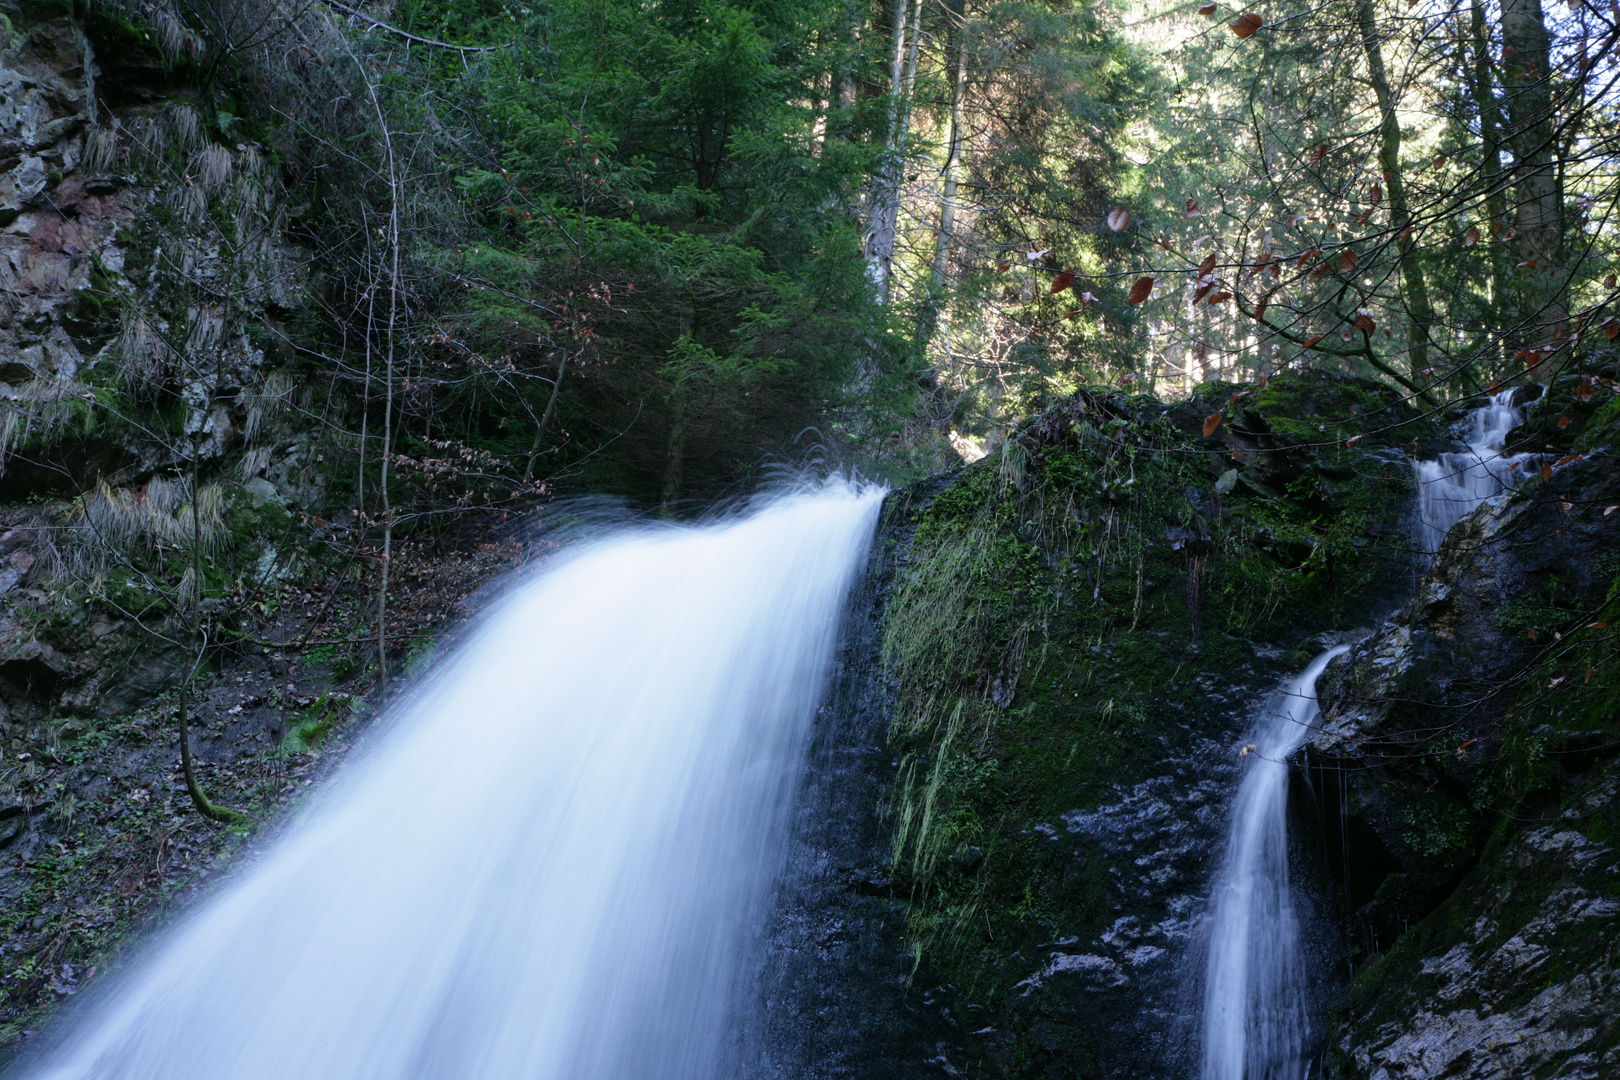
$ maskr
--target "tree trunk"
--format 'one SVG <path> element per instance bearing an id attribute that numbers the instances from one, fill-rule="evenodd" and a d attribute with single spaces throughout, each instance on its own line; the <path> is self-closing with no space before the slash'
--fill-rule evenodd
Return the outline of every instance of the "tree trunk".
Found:
<path id="1" fill-rule="evenodd" d="M 891 293 L 894 252 L 897 240 L 900 195 L 903 179 L 905 148 L 909 123 L 910 88 L 915 76 L 918 49 L 916 29 L 910 25 L 913 8 L 921 0 L 894 0 L 894 47 L 891 65 L 889 120 L 884 151 L 871 181 L 866 252 L 868 271 L 880 303 L 887 304 Z"/>
<path id="2" fill-rule="evenodd" d="M 940 321 L 948 317 L 942 312 L 949 281 L 949 269 L 956 235 L 957 197 L 960 180 L 962 149 L 965 132 L 966 63 L 965 55 L 966 33 L 964 14 L 965 0 L 946 0 L 946 12 L 950 37 L 947 75 L 950 88 L 950 125 L 943 171 L 938 235 L 931 274 L 929 296 L 920 318 L 919 343 L 925 355 Z"/>
<path id="3" fill-rule="evenodd" d="M 1419 372 L 1427 368 L 1430 336 L 1435 320 L 1425 280 L 1414 254 L 1415 241 L 1411 231 L 1411 217 L 1401 164 L 1401 133 L 1396 101 L 1385 68 L 1372 0 L 1358 0 L 1358 19 L 1371 82 L 1377 98 L 1381 117 L 1380 167 L 1387 190 L 1391 227 L 1395 230 L 1397 254 L 1408 318 L 1408 371 L 1414 382 L 1423 382 Z"/>
<path id="4" fill-rule="evenodd" d="M 1528 346 L 1547 341 L 1567 317 L 1563 284 L 1561 194 L 1555 156 L 1549 36 L 1539 0 L 1502 0 L 1500 11 L 1504 51 L 1513 50 L 1503 65 L 1504 95 L 1508 120 L 1505 142 L 1515 157 L 1513 173 L 1517 256 L 1522 265 L 1515 274 L 1519 296 L 1519 317 L 1513 344 Z"/>
<path id="5" fill-rule="evenodd" d="M 1485 203 L 1490 232 L 1507 226 L 1506 179 L 1503 169 L 1501 147 L 1502 120 L 1500 106 L 1495 93 L 1487 18 L 1483 0 L 1472 0 L 1470 13 L 1473 59 L 1469 88 L 1478 112 L 1482 150 L 1482 181 L 1485 191 Z M 1487 329 L 1496 329 L 1500 326 L 1499 308 L 1505 295 L 1506 267 L 1506 248 L 1493 240 L 1490 246 L 1490 310 L 1497 317 Z"/>

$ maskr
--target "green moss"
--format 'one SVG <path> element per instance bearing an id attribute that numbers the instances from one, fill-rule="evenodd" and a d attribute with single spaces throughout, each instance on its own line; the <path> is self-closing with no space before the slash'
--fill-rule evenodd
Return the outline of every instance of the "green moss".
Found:
<path id="1" fill-rule="evenodd" d="M 1280 471 L 1292 476 L 1273 497 L 1247 485 L 1220 498 L 1212 484 L 1230 462 L 1199 430 L 1207 403 L 1194 403 L 1191 431 L 1183 414 L 1150 401 L 1084 392 L 1022 428 L 1002 449 L 962 472 L 922 513 L 887 618 L 884 651 L 898 695 L 892 735 L 901 768 L 892 806 L 894 870 L 911 896 L 909 924 L 915 950 L 958 995 L 957 1007 L 1001 1012 L 1043 945 L 1062 935 L 1095 936 L 1113 916 L 1108 890 L 1113 868 L 1104 855 L 1077 864 L 1068 846 L 1050 843 L 1042 830 L 1068 811 L 1092 809 L 1110 791 L 1153 775 L 1166 737 L 1184 738 L 1180 717 L 1200 714 L 1200 671 L 1229 670 L 1254 661 L 1252 640 L 1295 642 L 1316 630 L 1362 624 L 1383 576 L 1400 560 L 1399 523 L 1411 500 L 1408 471 L 1355 446 L 1283 448 Z M 1331 401 L 1314 402 L 1314 387 L 1279 378 L 1248 410 L 1248 430 L 1286 428 L 1288 421 L 1355 406 L 1361 418 L 1388 402 L 1356 381 L 1327 382 Z M 1194 642 L 1190 578 L 1201 585 L 1201 638 Z M 1018 1041 L 1013 1058 L 1033 1062 L 1042 1054 Z"/>

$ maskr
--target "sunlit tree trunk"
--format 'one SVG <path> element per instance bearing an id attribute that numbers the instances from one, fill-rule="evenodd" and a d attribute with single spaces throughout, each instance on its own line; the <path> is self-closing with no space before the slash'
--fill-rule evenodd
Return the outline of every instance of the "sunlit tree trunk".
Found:
<path id="1" fill-rule="evenodd" d="M 911 88 L 914 81 L 918 54 L 918 37 L 913 16 L 921 0 L 895 0 L 893 48 L 890 77 L 889 124 L 884 152 L 872 179 L 869 205 L 866 255 L 868 270 L 880 303 L 888 303 L 892 291 L 893 261 L 898 231 L 898 216 L 909 122 Z"/>

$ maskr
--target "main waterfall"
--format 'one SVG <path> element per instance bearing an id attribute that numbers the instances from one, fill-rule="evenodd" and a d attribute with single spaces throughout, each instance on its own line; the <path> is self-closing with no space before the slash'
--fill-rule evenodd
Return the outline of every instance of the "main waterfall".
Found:
<path id="1" fill-rule="evenodd" d="M 451 659 L 386 721 L 374 747 L 349 765 L 261 860 L 157 943 L 30 1075 L 58 1080 L 711 1080 L 721 1072 L 739 970 L 772 874 L 811 719 L 825 682 L 845 596 L 870 544 L 882 492 L 837 480 L 774 499 L 744 516 L 699 527 L 636 528 L 584 547 L 516 585 Z"/>

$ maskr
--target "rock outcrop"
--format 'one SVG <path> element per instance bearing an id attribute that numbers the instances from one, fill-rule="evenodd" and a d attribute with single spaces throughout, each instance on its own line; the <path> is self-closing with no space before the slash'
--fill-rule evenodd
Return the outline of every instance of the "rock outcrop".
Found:
<path id="1" fill-rule="evenodd" d="M 1326 806 L 1340 808 L 1323 821 L 1351 910 L 1352 959 L 1366 962 L 1346 996 L 1324 1075 L 1385 1080 L 1611 1076 L 1620 1065 L 1613 1005 L 1619 985 L 1620 908 L 1615 805 L 1620 737 L 1612 631 L 1620 572 L 1620 458 L 1602 452 L 1547 461 L 1543 473 L 1488 503 L 1453 529 L 1410 603 L 1324 675 L 1322 728 L 1308 749 L 1308 767 Z"/>

